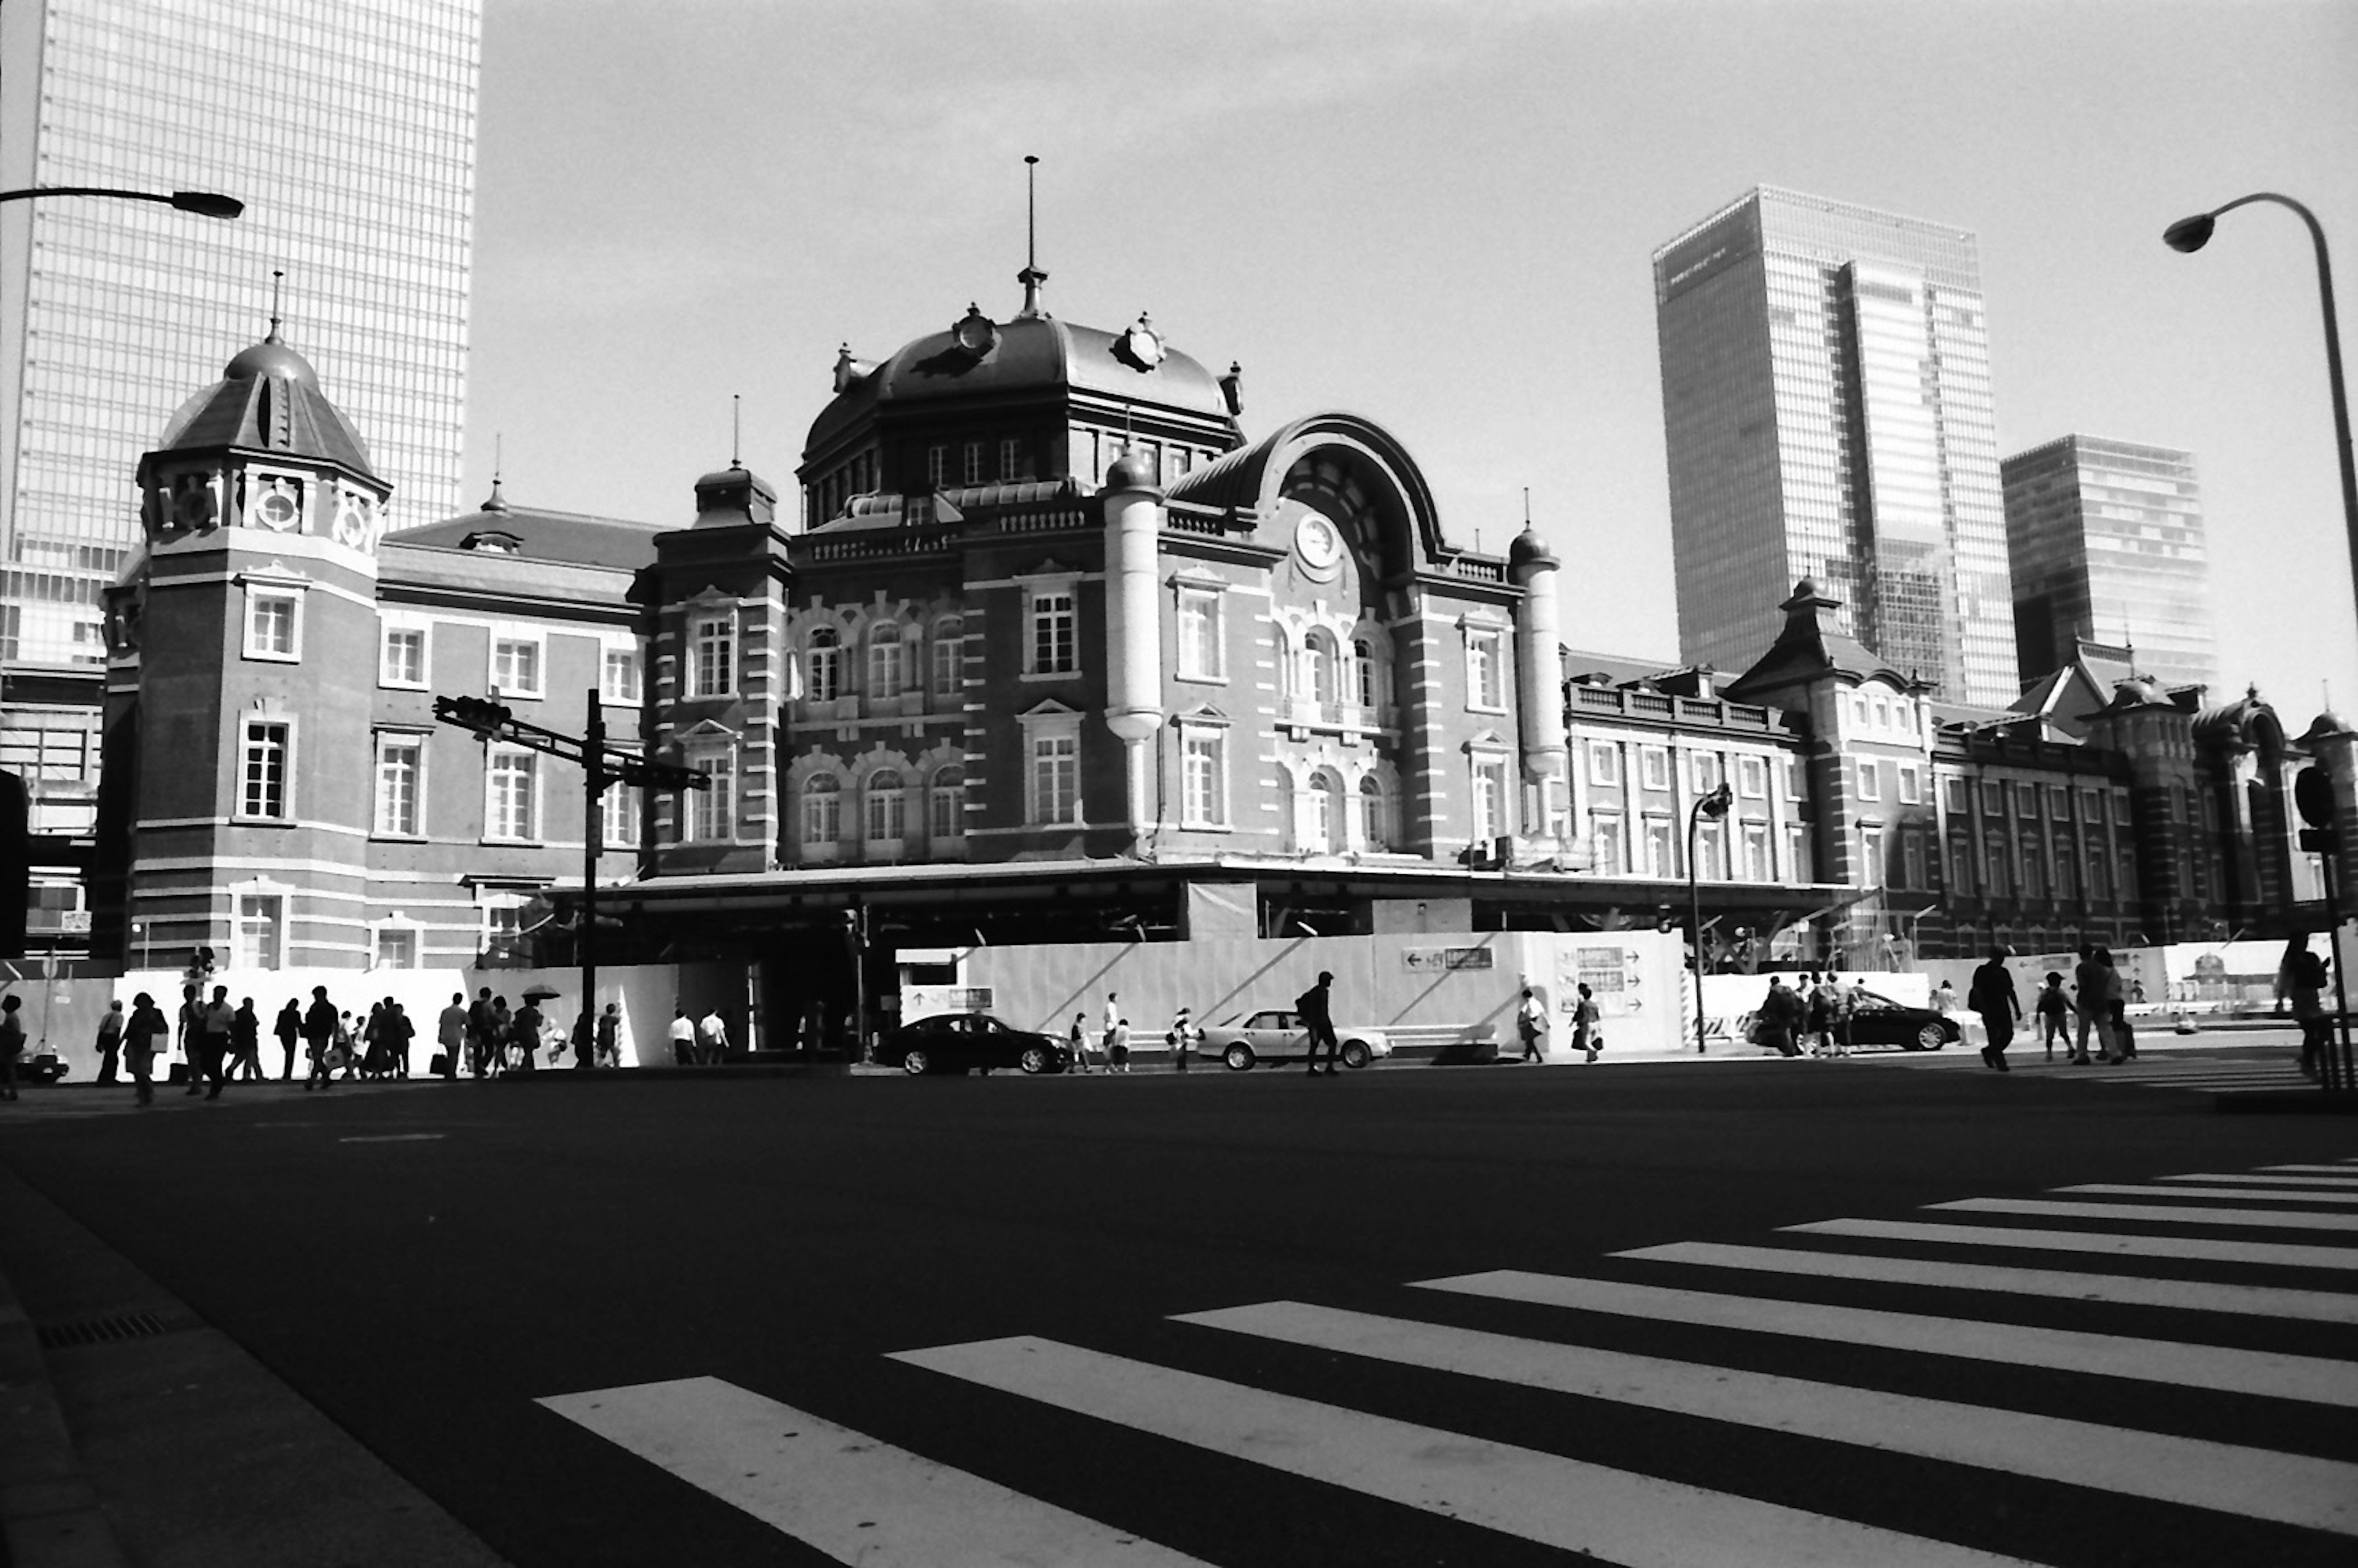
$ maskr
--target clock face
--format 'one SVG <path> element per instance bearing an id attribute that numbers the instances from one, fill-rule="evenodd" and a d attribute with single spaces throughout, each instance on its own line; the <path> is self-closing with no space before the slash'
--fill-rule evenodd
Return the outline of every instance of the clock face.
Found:
<path id="1" fill-rule="evenodd" d="M 957 341 L 968 352 L 979 356 L 988 352 L 996 341 L 997 334 L 994 323 L 978 313 L 972 313 L 960 321 L 954 330 Z"/>
<path id="2" fill-rule="evenodd" d="M 1294 539 L 1294 548 L 1305 564 L 1314 568 L 1331 568 L 1338 563 L 1343 553 L 1343 541 L 1338 527 L 1322 513 L 1305 507 L 1297 522 Z"/>
<path id="3" fill-rule="evenodd" d="M 296 526 L 300 517 L 301 506 L 299 493 L 282 481 L 273 481 L 268 488 L 258 494 L 250 509 L 254 521 L 262 526 L 279 531 L 287 531 Z"/>

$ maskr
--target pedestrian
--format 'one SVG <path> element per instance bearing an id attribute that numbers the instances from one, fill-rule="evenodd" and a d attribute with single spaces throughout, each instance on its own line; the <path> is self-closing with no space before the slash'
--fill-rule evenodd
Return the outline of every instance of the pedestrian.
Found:
<path id="1" fill-rule="evenodd" d="M 1770 985 L 1757 1011 L 1756 1044 L 1777 1051 L 1783 1058 L 1793 1059 L 1802 1055 L 1795 1035 L 1807 1021 L 1806 1004 L 1793 988 L 1787 986 L 1780 975 L 1771 975 Z"/>
<path id="2" fill-rule="evenodd" d="M 202 1007 L 200 988 L 192 982 L 183 986 L 183 999 L 176 1019 L 176 1045 L 184 1064 L 189 1096 L 201 1092 L 199 1056 L 200 1047 Z"/>
<path id="3" fill-rule="evenodd" d="M 2118 1065 L 2126 1058 L 2121 1053 L 2119 1037 L 2113 1024 L 2124 995 L 2121 981 L 2108 947 L 2099 943 L 2092 947 L 2087 978 L 2082 983 L 2080 1001 L 2090 1016 L 2102 1056 L 2107 1065 Z"/>
<path id="4" fill-rule="evenodd" d="M 144 1106 L 153 1104 L 152 1063 L 160 1042 L 168 1039 L 170 1026 L 148 992 L 142 991 L 135 996 L 133 1009 L 124 1033 L 124 1047 L 126 1065 L 135 1087 L 135 1103 Z"/>
<path id="5" fill-rule="evenodd" d="M 0 1000 L 0 1098 L 12 1102 L 19 1098 L 16 1085 L 17 1064 L 25 1050 L 26 1034 L 18 1015 L 22 1000 L 13 993 Z"/>
<path id="6" fill-rule="evenodd" d="M 540 1047 L 544 1016 L 533 995 L 527 992 L 521 1007 L 514 1011 L 509 1022 L 512 1044 L 508 1059 L 513 1071 L 529 1072 L 536 1069 L 535 1054 Z"/>
<path id="7" fill-rule="evenodd" d="M 1087 1031 L 1084 1013 L 1076 1011 L 1071 1028 L 1068 1042 L 1073 1060 L 1073 1067 L 1076 1072 L 1085 1075 L 1089 1072 Z"/>
<path id="8" fill-rule="evenodd" d="M 669 1037 L 675 1063 L 679 1065 L 691 1065 L 695 1059 L 696 1024 L 688 1018 L 684 1005 L 676 1005 L 675 1016 L 669 1027 Z"/>
<path id="9" fill-rule="evenodd" d="M 594 1070 L 600 1064 L 600 1055 L 596 1040 L 594 1018 L 586 1003 L 578 1013 L 572 1028 L 570 1044 L 576 1058 L 575 1066 L 577 1070 Z"/>
<path id="10" fill-rule="evenodd" d="M 708 1065 L 719 1065 L 723 1061 L 729 1044 L 727 1026 L 716 1007 L 708 1011 L 697 1027 L 697 1048 L 698 1059 Z"/>
<path id="11" fill-rule="evenodd" d="M 491 1056 L 496 1075 L 503 1075 L 516 1068 L 516 1037 L 515 1018 L 504 994 L 492 997 L 490 1014 Z"/>
<path id="12" fill-rule="evenodd" d="M 2291 1013 L 2300 1026 L 2299 1070 L 2306 1077 L 2318 1078 L 2321 1069 L 2321 1059 L 2329 1047 L 2331 1028 L 2322 996 L 2331 973 L 2326 960 L 2309 950 L 2305 935 L 2298 951 L 2289 955 L 2283 968 Z"/>
<path id="13" fill-rule="evenodd" d="M 1517 1026 L 1522 1047 L 1520 1062 L 1546 1062 L 1545 1039 L 1549 1025 L 1546 1009 L 1532 987 L 1523 988 L 1517 1016 Z"/>
<path id="14" fill-rule="evenodd" d="M 1109 1038 L 1108 1052 L 1109 1057 L 1109 1072 L 1127 1074 L 1130 1071 L 1130 1047 L 1131 1031 L 1129 1020 L 1124 1017 L 1118 1019 Z"/>
<path id="15" fill-rule="evenodd" d="M 1589 987 L 1585 982 L 1576 985 L 1576 1001 L 1574 1015 L 1574 1046 L 1585 1053 L 1585 1061 L 1592 1064 L 1596 1060 L 1604 1044 L 1598 1027 L 1600 1014 Z"/>
<path id="16" fill-rule="evenodd" d="M 1804 973 L 1800 989 L 1807 998 L 1804 1028 L 1809 1039 L 1809 1054 L 1819 1058 L 1831 1058 L 1833 1054 L 1833 1025 L 1837 995 L 1831 973 L 1823 978 L 1813 971 Z"/>
<path id="17" fill-rule="evenodd" d="M 453 993 L 450 1003 L 437 1016 L 437 1041 L 439 1053 L 428 1068 L 448 1080 L 455 1080 L 459 1064 L 465 1052 L 468 1034 L 469 1015 L 462 991 Z"/>
<path id="18" fill-rule="evenodd" d="M 492 1076 L 498 1065 L 497 1020 L 492 1004 L 492 992 L 489 987 L 481 987 L 475 1000 L 469 1008 L 468 1044 L 471 1069 L 479 1082 Z"/>
<path id="19" fill-rule="evenodd" d="M 102 1084 L 117 1083 L 118 1056 L 125 1018 L 122 1000 L 111 1000 L 109 1011 L 100 1023 L 95 1043 L 101 1060 L 95 1081 Z"/>
<path id="20" fill-rule="evenodd" d="M 596 1061 L 600 1067 L 620 1067 L 620 1037 L 622 1021 L 618 1002 L 609 1002 L 597 1019 L 594 1038 L 594 1050 Z"/>
<path id="21" fill-rule="evenodd" d="M 2035 999 L 2034 1014 L 2039 1021 L 2046 1059 L 2053 1060 L 2056 1041 L 2063 1041 L 2068 1060 L 2071 1048 L 2069 1024 L 2070 1002 L 2062 989 L 2064 978 L 2061 971 L 2049 971 L 2044 978 L 2045 984 Z"/>
<path id="22" fill-rule="evenodd" d="M 2108 1010 L 2099 1000 L 2104 986 L 2094 960 L 2095 945 L 2083 943 L 2078 949 L 2078 959 L 2073 971 L 2072 1003 L 2077 1021 L 2077 1044 L 2070 1061 L 2074 1065 L 2091 1065 L 2090 1042 L 2093 1033 L 2099 1052 L 2109 1055 L 2106 1035 L 2109 1028 Z"/>
<path id="23" fill-rule="evenodd" d="M 337 1031 L 333 1043 L 332 1051 L 336 1063 L 343 1071 L 347 1080 L 363 1076 L 363 1051 L 361 1033 L 350 1010 L 342 1010 L 338 1016 Z"/>
<path id="24" fill-rule="evenodd" d="M 1833 971 L 1827 971 L 1833 990 L 1832 1031 L 1834 1054 L 1837 1059 L 1846 1059 L 1852 1054 L 1855 1044 L 1854 1022 L 1865 995 L 1862 984 L 1855 978 L 1845 979 Z"/>
<path id="25" fill-rule="evenodd" d="M 2016 987 L 2005 962 L 2011 950 L 2003 946 L 1993 948 L 1988 960 L 1974 971 L 1967 996 L 1968 1005 L 1981 1020 L 1986 1043 L 1979 1053 L 1985 1065 L 2003 1073 L 2010 1070 L 2003 1056 L 2022 1013 Z"/>
<path id="26" fill-rule="evenodd" d="M 243 998 L 232 1021 L 229 1077 L 247 1082 L 267 1081 L 259 1060 L 261 1027 L 253 999 Z"/>
<path id="27" fill-rule="evenodd" d="M 216 986 L 211 1001 L 202 1008 L 200 1021 L 199 1058 L 191 1073 L 191 1094 L 198 1092 L 196 1079 L 200 1070 L 206 1082 L 204 1092 L 207 1100 L 219 1098 L 225 1081 L 224 1069 L 234 1025 L 234 1011 L 229 1004 L 226 986 Z"/>
<path id="28" fill-rule="evenodd" d="M 313 1000 L 304 1015 L 302 1032 L 306 1044 L 308 1065 L 305 1087 L 308 1092 L 315 1087 L 325 1090 L 332 1081 L 332 1054 L 338 1024 L 337 1011 L 328 998 L 327 988 L 317 985 L 312 993 Z"/>
<path id="29" fill-rule="evenodd" d="M 1295 1011 L 1306 1032 L 1308 1044 L 1307 1070 L 1314 1075 L 1320 1073 L 1319 1054 L 1322 1044 L 1327 1051 L 1326 1076 L 1336 1076 L 1339 1060 L 1339 1045 L 1331 1015 L 1331 989 L 1334 976 L 1322 970 L 1314 985 L 1295 1000 Z"/>
<path id="30" fill-rule="evenodd" d="M 2115 1063 L 2133 1060 L 2136 1056 L 2134 1028 L 2126 1014 L 2125 1000 L 2116 999 L 2112 1003 L 2111 1021 L 2115 1035 L 2117 1054 L 2115 1058 Z"/>
<path id="31" fill-rule="evenodd" d="M 410 1077 L 409 1056 L 411 1044 L 416 1033 L 416 1027 L 398 1000 L 389 997 L 384 1003 L 390 1018 L 391 1043 L 395 1078 L 406 1080 Z"/>
<path id="32" fill-rule="evenodd" d="M 303 1011 L 299 1000 L 291 998 L 274 1021 L 274 1034 L 281 1044 L 284 1057 L 281 1082 L 291 1081 L 297 1044 L 303 1033 Z"/>
<path id="33" fill-rule="evenodd" d="M 1194 1033 L 1190 1009 L 1183 1005 L 1177 1009 L 1167 1039 L 1171 1050 L 1173 1069 L 1183 1073 L 1189 1070 Z"/>

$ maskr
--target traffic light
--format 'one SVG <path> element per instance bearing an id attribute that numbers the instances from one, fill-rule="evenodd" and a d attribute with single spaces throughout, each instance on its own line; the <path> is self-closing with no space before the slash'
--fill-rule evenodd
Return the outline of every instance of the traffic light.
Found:
<path id="1" fill-rule="evenodd" d="M 467 729 L 483 737 L 494 735 L 514 720 L 509 707 L 481 697 L 463 696 L 455 697 L 436 697 L 433 709 L 437 719 Z"/>
<path id="2" fill-rule="evenodd" d="M 2306 849 L 2331 852 L 2337 846 L 2335 812 L 2330 776 L 2322 767 L 2314 764 L 2302 770 L 2294 779 L 2294 792 L 2297 809 L 2309 827 L 2299 834 L 2299 846 Z"/>

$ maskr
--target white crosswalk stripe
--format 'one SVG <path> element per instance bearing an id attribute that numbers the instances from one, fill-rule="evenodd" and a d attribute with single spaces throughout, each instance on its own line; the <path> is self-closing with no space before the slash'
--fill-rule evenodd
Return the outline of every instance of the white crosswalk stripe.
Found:
<path id="1" fill-rule="evenodd" d="M 1680 1271 L 1677 1282 L 1506 1269 L 1412 1281 L 1438 1318 L 1515 1315 L 1505 1328 L 1288 1299 L 1185 1313 L 1172 1320 L 1206 1336 L 1146 1359 L 1030 1334 L 901 1351 L 889 1358 L 1027 1405 L 1077 1414 L 1134 1434 L 1410 1508 L 1468 1527 L 1637 1568 L 1984 1568 L 2028 1563 L 1982 1540 L 1972 1512 L 1918 1535 L 1909 1513 L 1850 1519 L 1810 1505 L 1832 1456 L 1726 1491 L 1484 1435 L 1491 1408 L 1470 1392 L 1484 1384 L 1583 1402 L 1577 1430 L 1591 1434 L 1617 1406 L 1827 1446 L 1827 1454 L 1876 1453 L 1990 1477 L 2044 1476 L 2101 1508 L 2201 1509 L 2226 1529 L 2309 1531 L 2319 1541 L 2358 1537 L 2358 1454 L 2300 1452 L 2299 1433 L 2358 1404 L 2358 1362 L 2307 1325 L 2358 1325 L 2358 1292 L 2203 1276 L 2228 1271 L 2326 1270 L 2358 1287 L 2358 1248 L 2183 1232 L 2358 1229 L 2352 1162 L 2066 1185 L 2043 1197 L 1975 1196 L 1924 1206 L 1928 1219 L 1835 1218 L 1784 1227 L 1779 1247 L 1686 1240 L 1610 1254 L 1622 1273 Z M 1073 1498 L 1038 1498 L 709 1377 L 547 1398 L 544 1406 L 839 1562 L 891 1568 L 1195 1563 Z M 1249 1366 L 1354 1367 L 1349 1404 L 1287 1392 L 1182 1365 L 1233 1341 L 1258 1346 Z M 1352 1407 L 1384 1379 L 1411 1373 L 1466 1380 L 1466 1409 L 1439 1424 Z M 2135 1391 L 2158 1386 L 2262 1405 L 2180 1406 L 2169 1430 L 2145 1430 Z M 2002 1321 L 2007 1296 L 2061 1303 L 2071 1323 Z M 1816 1350 L 1829 1345 L 1906 1357 L 1872 1375 Z M 2057 1252 L 2090 1260 L 2084 1268 L 2033 1268 L 2006 1260 L 2007 1251 Z M 2101 1558 L 2104 1541 L 2061 1541 L 2061 1565 Z M 1764 1275 L 1799 1294 L 1768 1297 L 1724 1286 Z M 2074 1227 L 2090 1219 L 2155 1227 L 2155 1234 Z M 1981 1212 L 2017 1217 L 2003 1227 L 1947 1217 Z M 1872 1306 L 1835 1298 L 1862 1288 L 1887 1292 Z M 1810 1356 L 1805 1373 L 1773 1369 L 1791 1355 Z M 1887 1384 L 1898 1366 L 1928 1390 Z M 2212 1411 L 2240 1423 L 2206 1435 Z M 2111 1307 L 2161 1314 L 2105 1321 Z"/>

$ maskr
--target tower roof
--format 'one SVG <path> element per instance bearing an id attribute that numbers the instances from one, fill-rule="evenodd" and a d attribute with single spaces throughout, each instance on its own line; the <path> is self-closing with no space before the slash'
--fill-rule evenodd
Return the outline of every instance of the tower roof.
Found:
<path id="1" fill-rule="evenodd" d="M 1830 676 L 1848 677 L 1854 683 L 1880 675 L 1909 689 L 1920 683 L 1892 667 L 1841 627 L 1835 614 L 1843 602 L 1823 593 L 1813 579 L 1802 578 L 1781 607 L 1787 617 L 1785 626 L 1768 653 L 1722 693 L 1732 700 L 1746 702 L 1774 701 L 1771 694 Z"/>
<path id="2" fill-rule="evenodd" d="M 156 451 L 161 453 L 228 449 L 327 462 L 378 483 L 367 449 L 354 427 L 320 391 L 316 372 L 305 357 L 282 341 L 275 324 L 268 337 L 231 359 L 221 381 L 188 399 L 171 419 Z"/>

